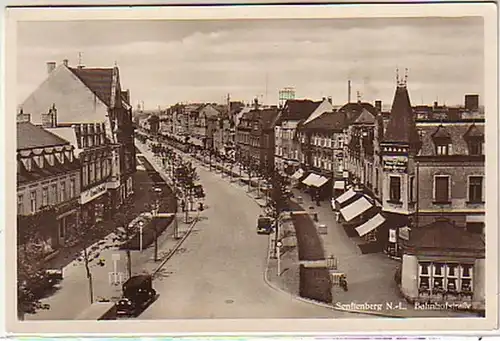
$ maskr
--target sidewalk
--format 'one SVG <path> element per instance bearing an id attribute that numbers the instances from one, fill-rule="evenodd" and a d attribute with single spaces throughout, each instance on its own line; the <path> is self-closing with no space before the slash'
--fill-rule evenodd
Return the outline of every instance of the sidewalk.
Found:
<path id="1" fill-rule="evenodd" d="M 63 268 L 63 279 L 59 286 L 51 296 L 43 299 L 42 303 L 50 305 L 50 309 L 38 311 L 35 315 L 26 315 L 25 320 L 61 320 L 74 319 L 90 305 L 90 295 L 89 282 L 82 256 L 80 258 L 72 261 L 73 257 L 66 259 Z M 121 296 L 121 285 L 128 277 L 126 266 L 127 262 L 126 251 L 120 250 L 114 241 L 114 232 L 109 234 L 88 248 L 89 254 L 93 258 L 89 263 L 92 276 L 94 302 L 101 298 L 115 300 Z M 173 239 L 173 223 L 168 226 L 165 231 L 158 239 L 158 262 L 154 262 L 154 243 L 142 251 L 131 251 L 132 275 L 143 273 L 154 273 L 163 260 L 173 250 L 178 248 L 178 243 L 183 241 L 182 237 L 190 231 L 191 222 L 184 223 L 183 214 L 177 213 L 178 227 L 177 239 Z M 149 176 L 143 171 L 138 171 L 135 175 L 139 181 L 133 183 L 139 190 L 144 183 L 149 183 L 145 187 L 150 187 Z M 144 201 L 150 200 L 145 190 L 142 196 L 136 198 L 135 207 L 139 214 L 144 208 Z M 170 274 L 159 271 L 155 274 L 155 278 L 160 279 Z M 97 264 L 99 259 L 104 261 L 103 267 Z M 81 256 L 84 252 L 79 248 L 77 251 Z M 147 159 L 153 164 L 153 160 L 146 155 Z"/>
<path id="2" fill-rule="evenodd" d="M 309 196 L 295 189 L 293 190 L 296 199 L 300 195 L 303 201 L 301 205 L 306 211 L 318 213 L 319 222 L 314 225 L 326 225 L 326 234 L 317 228 L 318 234 L 320 235 L 323 246 L 325 258 L 334 255 L 337 260 L 338 270 L 346 274 L 349 288 L 347 292 L 335 285 L 333 289 L 333 306 L 338 307 L 345 305 L 369 303 L 374 304 L 382 304 L 383 308 L 379 313 L 389 314 L 394 316 L 417 317 L 470 317 L 475 315 L 471 313 L 450 311 L 428 311 L 417 310 L 400 295 L 394 276 L 399 261 L 394 260 L 381 253 L 371 254 L 362 254 L 355 241 L 347 236 L 341 224 L 336 222 L 335 215 L 328 202 L 321 202 L 319 207 L 311 201 Z M 407 309 L 399 310 L 389 309 L 385 304 L 391 302 L 396 305 L 400 303 Z"/>

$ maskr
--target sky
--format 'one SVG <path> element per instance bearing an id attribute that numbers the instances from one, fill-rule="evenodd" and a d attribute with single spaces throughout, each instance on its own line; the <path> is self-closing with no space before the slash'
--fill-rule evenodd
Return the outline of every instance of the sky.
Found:
<path id="1" fill-rule="evenodd" d="M 408 88 L 412 104 L 429 104 L 437 100 L 442 104 L 451 105 L 463 104 L 465 94 L 476 93 L 482 96 L 484 92 L 484 45 L 483 19 L 478 17 L 446 18 L 399 18 L 262 20 L 204 20 L 174 21 L 170 20 L 23 22 L 18 23 L 17 68 L 17 100 L 20 105 L 47 77 L 46 62 L 68 59 L 70 66 L 77 66 L 80 52 L 82 64 L 88 67 L 110 67 L 119 65 L 122 89 L 130 89 L 132 106 L 142 102 L 146 109 L 164 108 L 179 102 L 223 102 L 229 93 L 233 100 L 250 102 L 256 97 L 266 104 L 277 104 L 279 88 L 294 86 L 297 98 L 319 99 L 331 96 L 335 105 L 345 104 L 348 98 L 347 83 L 350 78 L 352 86 L 352 99 L 356 99 L 358 91 L 362 101 L 382 100 L 385 105 L 391 105 L 396 85 L 396 68 L 402 78 L 408 68 Z"/>

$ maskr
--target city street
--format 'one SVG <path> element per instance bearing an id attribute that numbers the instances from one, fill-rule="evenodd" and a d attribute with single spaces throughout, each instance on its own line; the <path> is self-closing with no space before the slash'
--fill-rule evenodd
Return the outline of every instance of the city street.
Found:
<path id="1" fill-rule="evenodd" d="M 167 264 L 165 270 L 172 274 L 168 278 L 154 283 L 155 288 L 160 295 L 159 299 L 142 314 L 138 319 L 195 318 L 263 318 L 354 317 L 359 318 L 364 316 L 338 312 L 296 300 L 287 294 L 274 290 L 265 283 L 264 278 L 268 248 L 268 236 L 256 234 L 256 221 L 260 211 L 258 205 L 245 194 L 246 186 L 241 188 L 210 172 L 202 167 L 198 167 L 198 172 L 206 193 L 205 210 L 201 215 L 202 219 L 197 224 L 195 230 L 183 245 L 184 253 L 174 256 Z"/>

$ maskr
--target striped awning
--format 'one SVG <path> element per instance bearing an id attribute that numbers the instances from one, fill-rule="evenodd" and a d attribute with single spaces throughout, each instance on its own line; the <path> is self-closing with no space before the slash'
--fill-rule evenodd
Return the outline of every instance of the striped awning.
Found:
<path id="1" fill-rule="evenodd" d="M 371 208 L 374 205 L 364 196 L 360 196 L 359 198 L 350 204 L 340 209 L 340 212 L 346 221 L 347 222 L 348 222 L 362 214 Z"/>
<path id="2" fill-rule="evenodd" d="M 314 183 L 319 177 L 318 175 L 314 173 L 310 173 L 302 182 L 303 184 L 308 186 L 312 186 Z"/>
<path id="3" fill-rule="evenodd" d="M 291 177 L 296 180 L 299 180 L 304 174 L 304 170 L 299 168 Z"/>
<path id="4" fill-rule="evenodd" d="M 338 180 L 334 182 L 334 189 L 339 190 L 344 190 L 345 188 L 345 181 L 341 180 Z"/>
<path id="5" fill-rule="evenodd" d="M 382 216 L 383 215 L 379 213 L 363 224 L 357 227 L 356 230 L 361 237 L 365 235 L 374 230 L 384 223 L 386 219 Z"/>
<path id="6" fill-rule="evenodd" d="M 356 192 L 352 188 L 350 189 L 335 199 L 338 204 L 341 204 L 345 202 L 350 199 L 356 195 Z"/>

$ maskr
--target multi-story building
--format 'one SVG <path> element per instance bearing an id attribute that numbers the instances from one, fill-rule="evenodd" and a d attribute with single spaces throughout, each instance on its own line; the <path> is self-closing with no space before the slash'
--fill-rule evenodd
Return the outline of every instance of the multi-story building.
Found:
<path id="1" fill-rule="evenodd" d="M 322 101 L 316 102 L 309 100 L 287 100 L 284 106 L 281 110 L 280 117 L 275 127 L 275 168 L 280 171 L 292 171 L 299 166 L 300 162 L 299 157 L 299 144 L 296 138 L 296 132 L 298 124 L 309 119 L 313 119 L 326 112 L 332 111 L 333 107 L 331 103 L 327 98 Z"/>
<path id="2" fill-rule="evenodd" d="M 122 91 L 118 67 L 108 68 L 89 68 L 82 66 L 70 67 L 65 59 L 62 64 L 56 67 L 56 62 L 47 63 L 48 74 L 47 78 L 21 105 L 23 112 L 30 115 L 30 119 L 33 124 L 39 125 L 48 119 L 46 114 L 53 106 L 57 107 L 57 116 L 55 120 L 58 126 L 66 126 L 74 124 L 95 123 L 104 124 L 104 131 L 106 138 L 112 144 L 113 164 L 112 175 L 106 185 L 111 194 L 111 207 L 118 207 L 128 193 L 132 192 L 133 181 L 132 177 L 136 169 L 134 137 L 134 128 L 130 103 L 130 91 Z"/>
<path id="3" fill-rule="evenodd" d="M 70 237 L 74 226 L 77 222 L 77 213 L 79 205 L 80 189 L 80 166 L 78 160 L 74 155 L 74 147 L 67 141 L 43 129 L 28 122 L 17 123 L 17 216 L 29 219 L 36 224 L 36 228 L 45 254 L 49 255 L 64 245 Z M 19 219 L 18 231 L 21 235 L 28 227 L 22 222 L 27 220 Z M 49 211 L 52 212 L 44 218 L 40 216 Z"/>
<path id="4" fill-rule="evenodd" d="M 80 124 L 69 127 L 57 126 L 46 129 L 48 131 L 69 141 L 74 148 L 75 152 L 75 157 L 79 159 L 81 170 L 81 177 L 80 181 L 81 187 L 80 201 L 82 218 L 90 222 L 95 223 L 110 218 L 114 211 L 111 205 L 111 193 L 107 188 L 107 183 L 112 176 L 118 176 L 118 167 L 113 167 L 113 147 L 109 140 L 106 139 L 104 123 L 95 123 L 93 124 Z M 127 189 L 132 192 L 132 188 L 128 185 Z M 130 191 L 127 196 L 132 194 Z"/>
<path id="5" fill-rule="evenodd" d="M 320 197 L 331 197 L 333 193 L 334 179 L 342 179 L 344 167 L 343 157 L 344 133 L 347 123 L 347 117 L 345 113 L 341 112 L 328 112 L 304 124 L 299 124 L 298 131 L 298 138 L 300 145 L 300 168 L 303 171 L 298 173 L 302 177 L 303 174 L 309 173 L 308 176 L 312 173 L 316 175 L 319 180 L 311 183 L 310 186 L 321 190 Z M 303 179 L 308 184 L 307 176 Z"/>
<path id="6" fill-rule="evenodd" d="M 237 144 L 236 148 L 239 156 L 239 160 L 245 164 L 252 165 L 257 168 L 263 173 L 269 173 L 274 171 L 274 157 L 275 145 L 274 128 L 276 123 L 279 118 L 279 113 L 277 107 L 259 107 L 257 100 L 252 110 L 245 112 L 239 120 L 239 124 L 236 131 Z"/>

